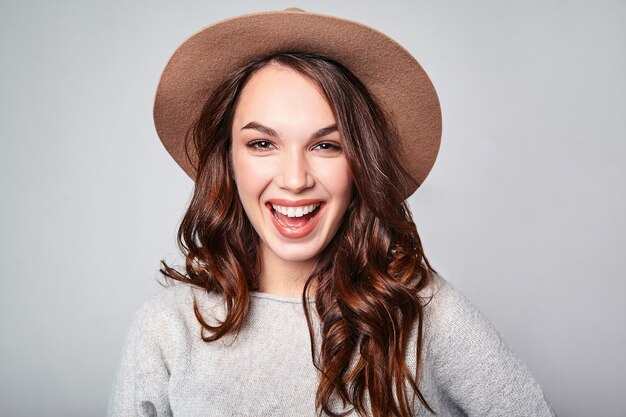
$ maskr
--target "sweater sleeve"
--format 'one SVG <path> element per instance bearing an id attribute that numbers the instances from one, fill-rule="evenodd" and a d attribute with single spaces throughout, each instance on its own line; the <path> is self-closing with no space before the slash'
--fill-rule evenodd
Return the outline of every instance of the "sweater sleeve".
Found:
<path id="1" fill-rule="evenodd" d="M 121 361 L 118 367 L 109 402 L 107 417 L 163 417 L 172 416 L 168 396 L 168 383 L 170 373 L 166 362 L 162 344 L 160 339 L 164 333 L 165 321 L 162 317 L 163 313 L 159 308 L 155 297 L 145 302 L 137 311 L 134 316 L 129 330 L 127 334 Z"/>
<path id="2" fill-rule="evenodd" d="M 467 416 L 486 417 L 495 416 L 543 417 L 555 416 L 540 387 L 524 364 L 513 352 L 489 320 L 457 290 L 441 278 L 437 277 L 439 289 L 431 301 L 429 321 L 432 328 L 432 337 L 428 344 L 433 367 L 433 375 L 443 396 Z"/>

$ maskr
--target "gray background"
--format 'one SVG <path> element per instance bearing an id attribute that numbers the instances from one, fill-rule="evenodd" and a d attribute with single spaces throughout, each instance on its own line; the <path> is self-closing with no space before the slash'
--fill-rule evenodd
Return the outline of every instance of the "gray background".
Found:
<path id="1" fill-rule="evenodd" d="M 626 3 L 622 1 L 486 1 L 344 2 L 318 1 L 219 2 L 197 1 L 63 1 L 0 2 L 0 193 L 1 273 L 0 416 L 102 416 L 131 316 L 143 299 L 161 288 L 156 282 L 160 258 L 179 263 L 174 237 L 193 184 L 166 154 L 153 129 L 150 107 L 161 70 L 176 47 L 197 29 L 223 18 L 249 12 L 296 7 L 358 20 L 385 32 L 407 47 L 428 71 L 440 95 L 445 123 L 440 156 L 426 184 L 409 200 L 429 259 L 438 271 L 461 290 L 495 323 L 516 352 L 526 361 L 560 416 L 626 416 L 623 398 L 626 387 L 624 278 L 626 269 L 626 65 Z"/>

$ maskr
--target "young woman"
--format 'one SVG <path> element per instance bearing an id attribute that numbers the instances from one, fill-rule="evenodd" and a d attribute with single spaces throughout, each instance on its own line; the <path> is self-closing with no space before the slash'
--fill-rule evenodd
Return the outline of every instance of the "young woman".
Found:
<path id="1" fill-rule="evenodd" d="M 155 99 L 155 122 L 159 136 L 174 159 L 195 181 L 194 195 L 177 235 L 187 263 L 180 271 L 163 263 L 162 272 L 171 285 L 138 309 L 131 327 L 109 406 L 109 416 L 309 416 L 320 415 L 399 416 L 553 416 L 538 384 L 484 316 L 430 267 L 405 200 L 422 182 L 435 161 L 441 133 L 441 116 L 436 93 L 423 69 L 402 47 L 378 31 L 350 21 L 294 10 L 240 16 L 212 25 L 193 36 L 175 52 L 164 72 Z"/>

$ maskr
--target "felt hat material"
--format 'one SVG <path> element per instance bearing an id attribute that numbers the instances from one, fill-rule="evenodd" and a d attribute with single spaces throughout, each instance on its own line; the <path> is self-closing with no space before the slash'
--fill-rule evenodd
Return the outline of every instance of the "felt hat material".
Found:
<path id="1" fill-rule="evenodd" d="M 252 13 L 220 21 L 201 30 L 190 37 L 172 55 L 161 76 L 154 103 L 154 119 L 157 132 L 164 146 L 174 159 L 194 181 L 196 176 L 194 167 L 198 157 L 192 153 L 188 159 L 184 144 L 187 131 L 197 119 L 207 98 L 231 71 L 257 58 L 280 52 L 311 52 L 327 56 L 343 64 L 363 82 L 395 124 L 402 147 L 400 154 L 404 165 L 416 182 L 406 185 L 407 197 L 423 182 L 433 165 L 439 149 L 441 134 L 441 110 L 436 92 L 428 76 L 413 56 L 394 40 L 373 28 L 345 19 L 293 9 L 281 11 Z"/>

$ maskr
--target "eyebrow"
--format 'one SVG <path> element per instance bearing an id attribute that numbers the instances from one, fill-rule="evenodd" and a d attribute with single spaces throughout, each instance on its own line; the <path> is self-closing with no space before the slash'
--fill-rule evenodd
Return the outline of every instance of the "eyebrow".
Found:
<path id="1" fill-rule="evenodd" d="M 279 136 L 275 130 L 254 121 L 252 121 L 240 129 L 242 130 L 247 129 L 251 129 L 256 130 L 260 132 L 269 136 L 275 137 Z M 325 136 L 331 133 L 338 131 L 337 125 L 333 124 L 326 127 L 320 129 L 311 135 L 310 139 L 312 140 L 320 138 Z"/>

